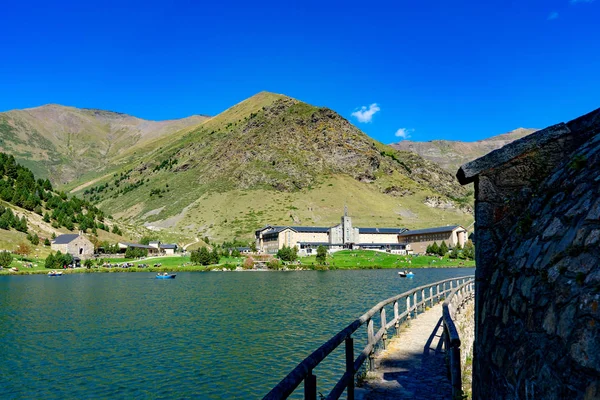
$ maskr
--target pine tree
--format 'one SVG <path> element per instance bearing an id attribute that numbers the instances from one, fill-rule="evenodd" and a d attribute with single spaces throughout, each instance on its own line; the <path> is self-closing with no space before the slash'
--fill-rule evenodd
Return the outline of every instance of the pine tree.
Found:
<path id="1" fill-rule="evenodd" d="M 15 229 L 22 232 L 27 232 L 28 228 L 27 224 L 27 220 L 25 216 L 22 216 L 20 220 L 19 221 L 16 217 L 15 220 L 19 222 L 15 222 Z"/>
<path id="2" fill-rule="evenodd" d="M 438 254 L 441 256 L 445 256 L 448 252 L 448 247 L 445 242 L 446 241 L 442 241 L 442 242 L 439 248 Z"/>
<path id="3" fill-rule="evenodd" d="M 209 265 L 211 262 L 211 257 L 209 252 L 207 248 L 206 247 L 202 247 L 200 250 L 199 255 L 199 259 L 201 264 L 204 265 Z"/>
<path id="4" fill-rule="evenodd" d="M 13 258 L 11 253 L 7 251 L 0 251 L 0 266 L 3 267 L 8 267 L 11 263 Z"/>
<path id="5" fill-rule="evenodd" d="M 55 259 L 53 254 L 51 252 L 50 255 L 47 256 L 45 260 L 45 268 L 50 269 L 56 268 L 55 267 Z"/>
<path id="6" fill-rule="evenodd" d="M 431 245 L 430 252 L 431 250 L 431 254 L 438 254 L 439 252 L 439 245 L 438 247 L 437 242 L 435 242 Z"/>
<path id="7" fill-rule="evenodd" d="M 317 249 L 316 261 L 320 264 L 324 264 L 326 260 L 327 252 L 326 248 L 324 246 L 320 245 Z"/>
<path id="8" fill-rule="evenodd" d="M 212 251 L 211 254 L 211 263 L 214 264 L 218 264 L 220 261 L 220 255 L 216 246 L 214 246 Z"/>
<path id="9" fill-rule="evenodd" d="M 468 240 L 464 247 L 463 252 L 463 256 L 467 259 L 474 259 L 475 257 L 475 249 L 472 241 L 470 240 Z"/>

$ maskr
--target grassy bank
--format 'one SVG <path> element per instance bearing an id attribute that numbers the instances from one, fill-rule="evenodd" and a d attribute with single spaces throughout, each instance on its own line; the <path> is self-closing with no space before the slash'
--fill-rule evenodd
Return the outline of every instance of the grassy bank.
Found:
<path id="1" fill-rule="evenodd" d="M 348 269 L 375 268 L 397 268 L 401 269 L 420 268 L 464 267 L 474 267 L 476 263 L 472 260 L 467 261 L 458 259 L 454 260 L 447 257 L 442 258 L 433 256 L 404 256 L 372 251 L 359 251 L 343 250 L 327 256 L 326 263 L 329 267 Z M 317 265 L 316 256 L 300 258 L 300 262 L 304 265 Z"/>
<path id="2" fill-rule="evenodd" d="M 430 268 L 461 267 L 475 267 L 475 261 L 456 260 L 431 256 L 402 256 L 372 251 L 341 251 L 327 256 L 326 265 L 319 265 L 315 256 L 299 258 L 299 264 L 287 265 L 287 269 L 314 269 L 318 270 L 339 269 L 382 269 L 386 268 L 395 269 Z M 155 257 L 137 260 L 118 258 L 106 258 L 102 261 L 112 264 L 132 263 L 134 267 L 126 268 L 115 267 L 107 268 L 95 266 L 89 269 L 85 268 L 63 270 L 65 274 L 101 272 L 105 273 L 118 272 L 189 272 L 219 270 L 225 269 L 233 270 L 242 265 L 244 257 L 232 257 L 222 258 L 217 265 L 204 266 L 191 264 L 189 256 L 173 256 L 171 257 Z M 44 261 L 37 262 L 26 259 L 14 259 L 10 267 L 17 267 L 19 272 L 11 272 L 6 269 L 0 271 L 0 275 L 12 274 L 14 275 L 45 274 L 50 270 L 44 268 Z M 141 264 L 147 264 L 146 268 L 136 267 Z M 25 267 L 31 263 L 31 268 Z"/>

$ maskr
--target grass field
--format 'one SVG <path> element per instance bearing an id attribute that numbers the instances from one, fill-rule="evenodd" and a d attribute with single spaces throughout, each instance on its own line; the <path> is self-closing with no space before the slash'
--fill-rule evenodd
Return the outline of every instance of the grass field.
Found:
<path id="1" fill-rule="evenodd" d="M 357 268 L 399 268 L 403 269 L 418 268 L 466 267 L 475 267 L 475 261 L 457 260 L 450 259 L 446 257 L 440 260 L 440 257 L 428 256 L 404 256 L 372 251 L 357 251 L 345 250 L 327 256 L 326 263 L 335 268 L 346 268 L 350 269 Z M 300 262 L 305 265 L 317 264 L 315 256 L 300 258 Z"/>
<path id="2" fill-rule="evenodd" d="M 446 257 L 442 259 L 431 256 L 403 256 L 371 251 L 341 251 L 327 256 L 326 267 L 319 267 L 315 256 L 303 257 L 299 259 L 300 264 L 296 267 L 311 269 L 368 269 L 391 268 L 405 269 L 418 268 L 469 267 L 475 267 L 475 261 L 453 260 Z M 189 256 L 173 256 L 169 257 L 153 257 L 138 260 L 118 258 L 103 258 L 103 262 L 114 264 L 121 264 L 128 262 L 134 264 L 134 268 L 104 268 L 95 266 L 89 270 L 85 268 L 65 271 L 67 273 L 107 272 L 168 271 L 205 271 L 224 268 L 233 269 L 243 264 L 244 257 L 233 257 L 221 258 L 220 263 L 216 265 L 202 266 L 191 264 Z M 48 270 L 44 268 L 44 260 L 37 261 L 33 258 L 20 258 L 15 257 L 10 267 L 15 267 L 19 269 L 19 274 L 30 274 L 47 273 Z M 142 268 L 136 268 L 140 264 L 146 264 L 150 267 Z M 1 270 L 0 274 L 10 274 L 8 270 Z M 31 268 L 26 266 L 32 264 Z M 156 263 L 161 265 L 155 267 Z"/>
<path id="3" fill-rule="evenodd" d="M 171 257 L 154 257 L 138 260 L 119 258 L 102 258 L 103 262 L 114 264 L 122 264 L 126 262 L 130 262 L 136 266 L 140 264 L 146 264 L 150 266 L 149 268 L 104 268 L 95 266 L 88 271 L 86 268 L 65 270 L 66 273 L 75 273 L 99 271 L 108 272 L 114 269 L 114 272 L 123 271 L 128 271 L 133 272 L 138 271 L 165 271 L 169 270 L 182 271 L 200 271 L 207 270 L 207 266 L 196 266 L 190 263 L 190 257 L 175 256 Z M 49 270 L 44 267 L 44 259 L 37 261 L 32 257 L 20 257 L 14 256 L 13 260 L 10 266 L 18 269 L 21 274 L 30 274 L 47 273 Z M 245 259 L 242 257 L 222 257 L 218 265 L 208 266 L 214 268 L 224 264 L 230 267 L 236 267 L 242 264 Z M 11 274 L 7 269 L 0 271 L 0 274 Z M 155 264 L 161 264 L 161 267 L 154 267 Z M 30 263 L 33 266 L 29 267 Z"/>

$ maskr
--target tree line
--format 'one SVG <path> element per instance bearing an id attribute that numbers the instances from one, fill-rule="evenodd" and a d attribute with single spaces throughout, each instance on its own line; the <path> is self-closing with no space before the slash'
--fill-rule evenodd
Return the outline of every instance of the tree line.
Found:
<path id="1" fill-rule="evenodd" d="M 451 251 L 443 240 L 439 246 L 436 242 L 426 247 L 426 253 L 432 255 L 438 255 L 442 257 L 448 255 L 449 258 L 454 259 L 474 259 L 475 255 L 475 249 L 473 244 L 471 240 L 468 240 L 463 249 L 459 242 Z M 451 252 L 448 254 L 449 250 Z"/>

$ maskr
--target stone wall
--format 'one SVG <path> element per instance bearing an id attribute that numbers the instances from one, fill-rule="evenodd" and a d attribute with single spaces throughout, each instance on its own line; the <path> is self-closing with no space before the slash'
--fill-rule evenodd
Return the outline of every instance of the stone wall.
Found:
<path id="1" fill-rule="evenodd" d="M 575 120 L 550 127 L 506 146 L 462 167 L 457 175 L 462 184 L 475 182 L 476 252 L 476 274 L 475 331 L 473 399 L 596 399 L 600 397 L 600 262 L 600 109 Z"/>
<path id="2" fill-rule="evenodd" d="M 468 394 L 472 392 L 472 363 L 475 325 L 474 310 L 474 301 L 472 300 L 465 304 L 460 313 L 455 314 L 454 319 L 461 341 L 461 370 L 463 386 L 463 391 Z"/>

